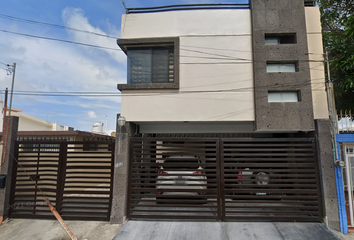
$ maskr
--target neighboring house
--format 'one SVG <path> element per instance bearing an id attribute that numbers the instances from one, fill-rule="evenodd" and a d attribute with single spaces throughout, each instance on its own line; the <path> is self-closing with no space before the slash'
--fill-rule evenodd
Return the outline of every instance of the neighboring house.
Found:
<path id="1" fill-rule="evenodd" d="M 41 142 L 50 141 L 73 141 L 71 142 L 87 141 L 83 147 L 83 151 L 88 151 L 96 149 L 98 145 L 94 141 L 110 141 L 115 138 L 104 134 L 103 134 L 74 130 L 74 128 L 61 125 L 56 123 L 52 123 L 35 117 L 24 113 L 20 110 L 16 109 L 12 109 L 11 115 L 19 118 L 18 132 L 17 136 L 17 140 L 22 141 L 43 141 Z M 0 124 L 2 130 L 3 123 L 3 119 L 1 118 Z M 3 139 L 3 133 L 1 130 L 0 133 L 1 139 Z M 2 153 L 2 143 L 0 149 L 0 153 Z M 92 144 L 88 143 L 92 140 Z M 5 131 L 6 134 L 6 128 Z"/>
<path id="2" fill-rule="evenodd" d="M 165 159 L 179 151 L 186 155 L 186 148 L 198 155 L 207 170 L 205 174 L 208 183 L 204 203 L 213 204 L 210 199 L 220 199 L 221 210 L 205 216 L 197 212 L 181 217 L 207 218 L 248 220 L 253 219 L 271 221 L 322 221 L 332 228 L 339 229 L 337 196 L 335 187 L 330 127 L 325 85 L 323 50 L 319 9 L 311 2 L 300 0 L 271 0 L 267 1 L 253 0 L 251 4 L 205 5 L 188 5 L 142 9 L 132 7 L 122 18 L 121 38 L 116 41 L 128 58 L 127 84 L 119 84 L 118 88 L 122 93 L 121 115 L 127 120 L 126 128 L 132 137 L 130 142 L 117 134 L 118 140 L 130 145 L 132 155 L 122 153 L 117 160 L 130 166 L 129 178 L 147 179 L 141 183 L 134 181 L 127 189 L 128 205 L 124 205 L 124 194 L 120 192 L 119 202 L 126 211 L 116 218 L 122 222 L 126 214 L 129 218 L 159 218 L 158 212 L 165 212 L 164 218 L 174 215 L 167 210 L 139 209 L 149 202 L 155 201 L 144 197 L 143 190 L 155 184 L 154 177 L 157 173 L 156 166 Z M 261 207 L 253 205 L 248 207 L 249 213 L 236 203 L 244 204 L 260 202 L 270 204 L 271 196 L 276 193 L 282 195 L 279 199 L 284 203 L 289 199 L 301 205 L 281 206 L 276 209 L 267 204 L 269 215 L 258 215 Z M 243 182 L 255 182 L 255 178 L 260 185 L 257 192 L 248 184 L 240 187 Z M 145 196 L 151 197 L 162 192 L 151 189 Z M 264 175 L 267 180 L 258 182 L 259 175 Z M 169 198 L 163 196 L 155 198 L 157 203 L 163 199 Z M 123 183 L 128 181 L 121 174 L 119 180 Z M 269 173 L 278 177 L 272 181 Z M 279 209 L 289 209 L 279 214 Z M 121 135 L 127 131 L 121 129 Z"/>
<path id="3" fill-rule="evenodd" d="M 19 117 L 19 131 L 70 131 L 74 130 L 74 128 L 61 125 L 56 123 L 52 123 L 35 117 L 22 112 L 22 110 L 12 108 L 11 112 L 11 116 L 14 116 Z M 0 122 L 1 126 L 3 126 L 3 118 L 2 116 Z M 7 116 L 9 113 L 9 109 L 7 109 Z"/>

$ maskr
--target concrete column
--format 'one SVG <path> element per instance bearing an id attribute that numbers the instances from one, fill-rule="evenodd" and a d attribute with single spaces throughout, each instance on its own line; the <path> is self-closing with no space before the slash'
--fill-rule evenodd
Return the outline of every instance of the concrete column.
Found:
<path id="1" fill-rule="evenodd" d="M 4 189 L 0 189 L 0 224 L 3 219 L 7 218 L 9 213 L 10 207 L 10 201 L 12 182 L 12 177 L 14 162 L 15 161 L 12 156 L 14 156 L 15 148 L 15 142 L 17 138 L 19 118 L 17 117 L 10 117 L 9 129 L 8 134 L 7 141 L 6 150 L 5 161 L 1 168 L 1 174 L 6 175 L 6 184 Z M 8 122 L 8 116 L 5 121 Z M 3 151 L 5 150 L 5 146 L 4 145 Z M 7 126 L 4 127 L 7 129 Z M 2 140 L 5 141 L 5 139 Z"/>
<path id="2" fill-rule="evenodd" d="M 124 126 L 121 127 L 117 125 L 116 145 L 115 156 L 115 162 L 113 184 L 113 194 L 111 214 L 110 221 L 113 224 L 124 224 L 126 220 L 127 211 L 128 191 L 129 167 L 130 137 L 135 133 L 135 124 L 127 122 Z"/>
<path id="3" fill-rule="evenodd" d="M 336 230 L 340 231 L 339 215 L 335 175 L 335 172 L 333 148 L 331 138 L 330 121 L 326 119 L 315 120 L 316 126 L 316 135 L 318 146 L 317 146 L 319 162 L 320 179 L 322 190 L 322 194 L 324 214 L 324 221 L 328 227 Z"/>

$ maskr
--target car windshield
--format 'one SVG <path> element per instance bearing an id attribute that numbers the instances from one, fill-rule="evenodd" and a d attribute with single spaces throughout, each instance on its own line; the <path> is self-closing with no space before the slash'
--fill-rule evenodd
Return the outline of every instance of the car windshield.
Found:
<path id="1" fill-rule="evenodd" d="M 177 169 L 190 170 L 188 169 L 193 170 L 197 169 L 200 167 L 200 163 L 197 159 L 193 158 L 195 159 L 185 159 L 181 160 L 173 159 L 169 159 L 165 160 L 163 167 L 166 170 L 170 170 L 168 169 L 175 170 Z"/>

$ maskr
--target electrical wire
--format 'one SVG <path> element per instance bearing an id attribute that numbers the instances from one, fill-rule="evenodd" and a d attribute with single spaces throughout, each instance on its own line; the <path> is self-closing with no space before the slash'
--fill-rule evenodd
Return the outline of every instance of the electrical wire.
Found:
<path id="1" fill-rule="evenodd" d="M 0 31 L 7 33 L 23 36 L 41 39 L 55 41 L 63 42 L 68 43 L 92 47 L 108 50 L 118 51 L 122 51 L 121 49 L 117 48 L 112 48 L 106 47 L 90 44 L 78 42 L 73 41 L 47 37 L 35 35 L 16 32 L 0 29 Z M 257 60 L 241 58 L 236 57 L 228 55 L 219 54 L 215 53 L 211 53 L 203 51 L 193 50 L 184 48 L 180 48 L 180 49 L 185 51 L 198 53 L 207 55 L 218 56 L 213 58 L 209 57 L 197 56 L 188 56 L 180 55 L 180 57 L 189 58 L 213 59 L 216 60 L 223 60 L 236 61 L 234 60 L 241 61 L 245 61 L 256 62 Z M 313 62 L 317 62 L 322 60 L 300 60 L 298 61 Z M 135 51 L 141 54 L 150 54 L 143 51 L 139 52 L 140 51 Z M 226 50 L 229 51 L 239 51 L 237 50 Z M 315 54 L 313 53 L 306 53 L 309 54 Z M 239 52 L 243 52 L 245 51 L 241 51 Z M 113 37 L 116 39 L 118 38 Z M 223 49 L 218 49 L 221 50 Z M 252 51 L 247 51 L 250 52 Z"/>
<path id="2" fill-rule="evenodd" d="M 72 41 L 60 39 L 54 38 L 45 37 L 41 36 L 34 35 L 21 33 L 9 31 L 2 29 L 0 29 L 0 31 L 7 33 L 18 35 L 35 38 L 48 40 L 55 41 L 63 42 L 68 43 L 80 45 L 85 46 L 92 47 L 109 50 L 118 51 L 123 51 L 120 49 L 106 47 L 90 44 L 83 43 Z"/>
<path id="3" fill-rule="evenodd" d="M 117 36 L 113 36 L 106 34 L 102 34 L 91 31 L 84 30 L 76 28 L 69 27 L 62 25 L 38 21 L 22 18 L 12 16 L 3 14 L 0 14 L 0 17 L 12 20 L 17 21 L 34 24 L 47 26 L 49 27 L 53 27 L 57 28 L 66 29 L 79 32 L 96 35 L 101 37 L 105 37 L 115 39 L 119 39 L 119 37 Z M 226 51 L 231 52 L 229 51 L 244 52 L 251 52 L 253 51 L 243 50 L 239 50 L 222 48 L 202 47 L 200 46 L 182 45 L 180 46 L 206 49 L 219 50 Z M 308 34 L 321 34 L 321 32 L 312 32 Z M 122 3 L 126 10 L 128 8 L 126 8 L 124 0 L 122 0 Z M 324 54 L 312 53 L 306 53 L 309 54 L 315 54 L 322 55 Z M 194 50 L 189 50 L 189 51 L 193 51 Z M 188 49 L 184 49 L 186 50 L 188 51 Z M 246 35 L 249 36 L 250 34 Z M 13 33 L 15 34 L 16 33 L 12 32 Z M 244 35 L 243 33 L 242 36 Z"/>
<path id="4" fill-rule="evenodd" d="M 6 66 L 8 66 L 10 65 L 2 62 L 0 62 L 0 64 L 2 64 Z"/>
<path id="5" fill-rule="evenodd" d="M 56 24 L 54 24 L 43 22 L 32 20 L 21 18 L 16 17 L 8 15 L 0 14 L 0 17 L 13 20 L 16 21 L 22 22 L 39 25 L 45 26 L 58 28 L 85 33 L 90 34 L 96 35 L 102 37 L 110 38 L 114 39 L 118 39 L 120 37 L 107 35 L 106 34 L 102 34 L 90 31 L 74 28 Z"/>
<path id="6" fill-rule="evenodd" d="M 52 38 L 35 35 L 16 32 L 0 29 L 0 31 L 7 33 L 23 36 L 47 40 L 56 41 L 73 44 L 102 49 L 109 50 L 118 51 L 122 51 L 121 49 L 115 48 L 106 47 L 90 44 L 60 39 L 56 38 Z M 241 61 L 257 62 L 257 61 L 261 62 L 263 61 L 242 58 L 238 58 L 233 56 L 224 55 L 220 54 L 210 53 L 202 51 L 193 50 L 187 49 L 183 49 L 181 50 L 187 51 L 209 55 L 220 56 L 218 57 L 214 57 L 192 56 L 188 56 L 180 55 L 180 57 L 187 58 L 211 59 L 216 60 Z M 321 60 L 298 60 L 298 62 L 324 62 Z M 139 53 L 144 54 L 150 54 L 142 51 Z M 217 64 L 221 64 L 220 62 L 216 62 Z"/>
<path id="7" fill-rule="evenodd" d="M 255 91 L 261 89 L 267 89 L 271 87 L 276 88 L 282 88 L 286 87 L 293 88 L 299 88 L 307 86 L 312 84 L 324 84 L 324 78 L 317 78 L 319 79 L 305 80 L 300 82 L 296 82 L 292 84 L 274 84 L 257 87 L 256 86 L 239 88 L 229 89 L 210 90 L 196 91 L 189 91 L 169 92 L 159 93 L 153 92 L 155 93 L 135 94 L 124 94 L 117 92 L 118 93 L 110 92 L 55 92 L 33 91 L 14 91 L 14 95 L 23 96 L 33 96 L 54 97 L 119 97 L 123 96 L 127 97 L 132 96 L 132 97 L 153 96 L 164 96 L 184 94 L 189 94 L 212 93 L 231 93 L 240 92 Z M 315 82 L 320 81 L 319 83 Z"/>

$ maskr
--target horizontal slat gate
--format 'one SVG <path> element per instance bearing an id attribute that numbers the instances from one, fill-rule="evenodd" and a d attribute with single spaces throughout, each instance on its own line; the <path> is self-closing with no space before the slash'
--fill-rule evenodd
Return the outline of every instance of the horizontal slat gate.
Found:
<path id="1" fill-rule="evenodd" d="M 27 142 L 16 142 L 16 149 L 14 165 L 14 171 L 13 178 L 11 203 L 10 210 L 11 217 L 32 218 L 52 218 L 52 214 L 49 210 L 45 202 L 45 197 L 50 200 L 54 207 L 57 207 L 57 194 L 59 190 L 60 180 L 59 170 L 60 166 L 60 160 L 62 157 L 60 150 L 62 145 L 58 142 L 54 143 L 32 142 Z"/>
<path id="2" fill-rule="evenodd" d="M 222 139 L 222 166 L 223 172 L 222 176 L 224 184 L 223 201 L 223 219 L 262 221 L 322 221 L 321 208 L 321 198 L 318 174 L 318 168 L 315 151 L 314 139 L 277 139 L 273 138 L 269 139 L 255 139 Z"/>
<path id="3" fill-rule="evenodd" d="M 241 138 L 237 139 L 217 138 L 132 138 L 131 143 L 131 154 L 129 186 L 128 217 L 135 219 L 212 219 L 242 221 L 322 221 L 321 199 L 318 170 L 314 139 L 294 138 L 277 139 L 273 138 Z M 189 177 L 195 172 L 199 172 L 199 177 L 195 179 Z M 195 163 L 196 157 L 199 162 Z"/>
<path id="4" fill-rule="evenodd" d="M 64 219 L 81 220 L 101 220 L 108 221 L 110 217 L 114 160 L 114 142 L 91 142 L 60 142 L 56 141 L 52 142 L 46 141 L 20 141 L 16 143 L 17 145 L 16 157 L 14 172 L 12 197 L 11 198 L 11 216 L 25 218 L 54 218 L 44 201 L 46 196 L 50 200 Z"/>
<path id="5" fill-rule="evenodd" d="M 112 183 L 114 160 L 114 142 L 84 142 L 72 144 L 70 142 L 66 147 L 66 170 L 63 176 L 64 182 L 62 190 L 60 202 L 61 204 L 59 209 L 61 214 L 64 219 L 89 220 L 101 220 L 108 221 L 110 216 L 112 193 Z"/>
<path id="6" fill-rule="evenodd" d="M 217 158 L 218 148 L 219 144 L 217 139 L 178 139 L 134 138 L 131 142 L 131 156 L 129 188 L 128 217 L 133 218 L 176 219 L 216 219 L 220 218 L 220 198 L 218 185 Z"/>

